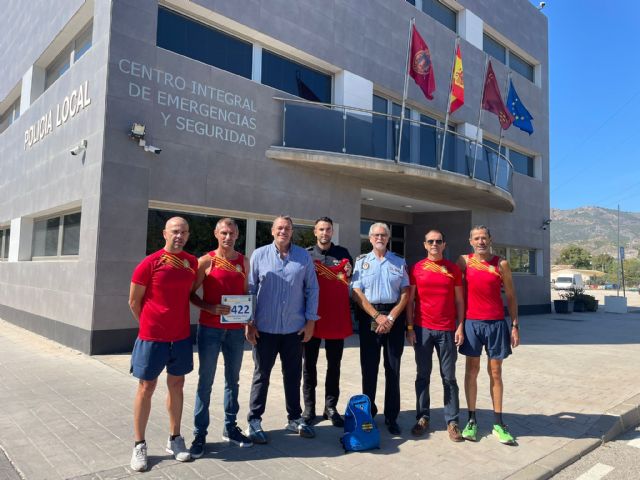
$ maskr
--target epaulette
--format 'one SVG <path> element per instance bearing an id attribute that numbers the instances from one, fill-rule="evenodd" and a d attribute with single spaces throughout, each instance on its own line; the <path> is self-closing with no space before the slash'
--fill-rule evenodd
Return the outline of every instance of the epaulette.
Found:
<path id="1" fill-rule="evenodd" d="M 356 257 L 355 261 L 357 262 L 358 261 L 362 258 L 366 257 L 368 254 L 369 253 L 364 253 L 362 254 L 357 257 Z"/>

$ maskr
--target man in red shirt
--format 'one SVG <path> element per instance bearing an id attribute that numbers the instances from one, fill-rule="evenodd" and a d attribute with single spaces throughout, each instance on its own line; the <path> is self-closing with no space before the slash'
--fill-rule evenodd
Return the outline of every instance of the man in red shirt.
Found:
<path id="1" fill-rule="evenodd" d="M 135 443 L 131 460 L 131 467 L 135 472 L 147 469 L 147 449 L 145 434 L 151 407 L 151 400 L 160 374 L 166 366 L 168 394 L 167 399 L 170 433 L 166 448 L 167 452 L 173 454 L 178 461 L 188 461 L 190 456 L 180 432 L 180 427 L 183 405 L 184 376 L 193 369 L 192 343 L 190 337 L 190 321 L 189 298 L 196 275 L 197 261 L 195 257 L 182 251 L 189 237 L 189 226 L 183 218 L 173 217 L 167 221 L 163 234 L 165 241 L 164 248 L 146 257 L 134 270 L 130 287 L 129 305 L 134 316 L 139 323 L 139 333 L 131 356 L 131 372 L 139 381 L 134 404 L 134 427 Z"/>
<path id="2" fill-rule="evenodd" d="M 407 310 L 407 339 L 414 347 L 417 372 L 415 384 L 416 396 L 416 415 L 417 421 L 411 431 L 414 436 L 423 435 L 429 427 L 430 413 L 430 402 L 429 387 L 432 368 L 432 355 L 435 348 L 440 364 L 440 372 L 444 389 L 444 412 L 449 438 L 455 442 L 463 441 L 458 425 L 459 407 L 459 391 L 455 374 L 455 365 L 457 357 L 456 347 L 463 343 L 464 297 L 461 272 L 457 265 L 443 258 L 443 252 L 446 247 L 444 236 L 439 230 L 431 230 L 426 234 L 424 245 L 427 254 L 426 258 L 416 263 L 410 270 L 410 295 Z"/>
<path id="3" fill-rule="evenodd" d="M 222 218 L 217 222 L 214 233 L 218 245 L 216 250 L 210 252 L 199 258 L 197 277 L 191 297 L 192 303 L 200 308 L 200 314 L 197 338 L 199 365 L 199 376 L 194 408 L 194 438 L 190 451 L 192 458 L 201 458 L 205 452 L 206 438 L 210 421 L 209 413 L 210 397 L 218 358 L 221 351 L 224 359 L 224 425 L 222 436 L 224 440 L 241 447 L 252 447 L 252 441 L 244 435 L 235 422 L 239 408 L 238 400 L 239 378 L 243 358 L 245 334 L 244 325 L 240 323 L 222 323 L 221 315 L 228 315 L 231 307 L 221 304 L 222 295 L 246 295 L 248 290 L 249 259 L 234 249 L 239 235 L 238 226 L 232 218 Z M 203 299 L 196 292 L 201 285 L 203 289 Z"/>
<path id="4" fill-rule="evenodd" d="M 465 338 L 459 352 L 466 356 L 465 383 L 465 394 L 468 406 L 469 420 L 462 433 L 466 440 L 477 441 L 476 403 L 477 395 L 477 378 L 480 368 L 480 358 L 483 346 L 488 356 L 488 371 L 490 379 L 490 390 L 494 412 L 493 433 L 502 444 L 515 445 L 515 440 L 502 419 L 503 384 L 502 379 L 502 363 L 520 343 L 517 301 L 509 265 L 506 260 L 492 254 L 491 249 L 491 234 L 486 226 L 474 226 L 470 232 L 470 243 L 475 253 L 459 257 L 458 264 L 464 273 L 467 297 L 465 319 Z M 501 292 L 503 286 L 512 326 L 509 326 L 505 318 Z"/>

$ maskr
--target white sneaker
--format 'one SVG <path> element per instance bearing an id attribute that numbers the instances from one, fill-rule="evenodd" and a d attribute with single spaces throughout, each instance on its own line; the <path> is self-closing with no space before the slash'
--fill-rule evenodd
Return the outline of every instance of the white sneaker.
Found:
<path id="1" fill-rule="evenodd" d="M 131 469 L 137 472 L 141 472 L 146 470 L 148 465 L 147 458 L 147 447 L 146 443 L 137 444 L 133 449 L 130 465 Z"/>
<path id="2" fill-rule="evenodd" d="M 173 454 L 175 459 L 181 462 L 185 462 L 190 460 L 191 456 L 185 444 L 184 438 L 181 436 L 177 436 L 173 441 L 169 436 L 166 449 L 167 453 Z"/>

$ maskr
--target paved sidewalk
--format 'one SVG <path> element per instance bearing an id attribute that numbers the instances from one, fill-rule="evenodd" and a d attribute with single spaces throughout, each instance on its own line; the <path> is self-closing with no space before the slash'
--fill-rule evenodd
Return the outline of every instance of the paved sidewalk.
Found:
<path id="1" fill-rule="evenodd" d="M 283 430 L 286 414 L 279 368 L 274 369 L 267 410 L 263 423 L 271 438 L 269 445 L 243 449 L 229 446 L 221 441 L 223 368 L 219 367 L 212 400 L 212 417 L 207 456 L 187 464 L 179 464 L 164 452 L 168 422 L 164 407 L 165 386 L 159 384 L 147 433 L 151 470 L 143 474 L 131 473 L 128 466 L 132 445 L 132 402 L 137 382 L 128 373 L 129 355 L 89 357 L 21 329 L 0 320 L 0 478 L 54 479 L 67 478 L 112 479 L 133 477 L 167 479 L 236 478 L 248 479 L 291 478 L 381 479 L 410 477 L 487 479 L 506 478 L 546 478 L 583 452 L 598 445 L 602 438 L 640 421 L 640 370 L 636 359 L 640 358 L 640 310 L 624 315 L 593 313 L 521 317 L 523 345 L 504 363 L 506 421 L 518 439 L 518 447 L 501 446 L 490 434 L 492 418 L 487 375 L 482 372 L 479 379 L 478 418 L 483 438 L 477 443 L 453 444 L 446 435 L 442 409 L 442 389 L 436 364 L 432 378 L 432 426 L 430 434 L 417 440 L 409 432 L 414 420 L 414 381 L 415 367 L 412 349 L 406 348 L 402 368 L 402 410 L 399 421 L 404 433 L 398 438 L 389 437 L 380 415 L 377 420 L 382 432 L 382 449 L 373 452 L 344 454 L 338 441 L 340 430 L 323 421 L 316 426 L 317 438 L 307 441 Z M 340 406 L 342 410 L 349 396 L 360 391 L 358 337 L 350 337 L 343 359 Z M 253 361 L 247 348 L 241 375 L 239 424 L 244 427 Z M 189 444 L 192 439 L 192 413 L 197 374 L 187 376 L 183 432 Z M 464 358 L 458 358 L 458 375 L 461 388 L 461 424 L 467 420 L 463 390 Z M 381 371 L 378 403 L 382 406 L 384 390 Z M 326 366 L 322 357 L 318 364 L 322 370 Z"/>

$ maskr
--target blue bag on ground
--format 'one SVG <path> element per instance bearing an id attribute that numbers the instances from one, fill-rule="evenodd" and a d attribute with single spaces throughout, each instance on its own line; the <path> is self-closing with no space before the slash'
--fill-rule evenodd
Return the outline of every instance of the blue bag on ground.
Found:
<path id="1" fill-rule="evenodd" d="M 380 434 L 371 414 L 371 403 L 369 397 L 363 394 L 359 394 L 351 397 L 347 405 L 344 418 L 344 433 L 340 439 L 345 451 L 362 451 L 376 448 L 380 448 Z"/>

